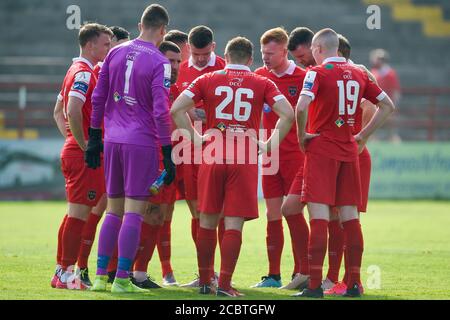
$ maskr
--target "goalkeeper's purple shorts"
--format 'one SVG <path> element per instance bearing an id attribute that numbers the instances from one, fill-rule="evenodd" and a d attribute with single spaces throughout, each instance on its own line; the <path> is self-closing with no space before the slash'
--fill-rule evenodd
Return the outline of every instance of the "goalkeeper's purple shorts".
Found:
<path id="1" fill-rule="evenodd" d="M 159 153 L 158 149 L 154 147 L 115 143 L 105 142 L 104 147 L 104 158 L 106 186 L 106 191 L 109 198 L 118 198 L 125 197 L 143 201 L 148 201 L 150 194 L 149 188 L 158 176 L 159 170 Z"/>

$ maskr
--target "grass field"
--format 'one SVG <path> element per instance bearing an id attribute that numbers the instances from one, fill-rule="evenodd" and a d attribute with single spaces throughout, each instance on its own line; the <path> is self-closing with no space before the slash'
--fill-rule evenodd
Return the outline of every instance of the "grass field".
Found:
<path id="1" fill-rule="evenodd" d="M 363 261 L 362 275 L 366 293 L 363 299 L 450 299 L 450 202 L 412 201 L 372 201 L 369 205 L 369 213 L 363 216 L 362 221 L 365 238 L 365 249 Z M 110 293 L 94 293 L 51 289 L 49 282 L 54 270 L 57 230 L 65 209 L 64 202 L 0 202 L 0 299 L 191 299 L 206 299 L 198 294 L 196 290 L 176 288 L 155 290 L 147 294 L 125 295 L 114 295 Z M 243 247 L 233 280 L 238 288 L 246 294 L 246 299 L 295 299 L 288 296 L 293 292 L 271 289 L 250 289 L 267 271 L 267 262 L 265 244 L 265 231 L 264 204 L 260 202 L 260 219 L 248 223 L 244 229 Z M 190 231 L 190 215 L 184 202 L 179 202 L 176 206 L 172 228 L 172 263 L 177 280 L 182 283 L 192 280 L 196 272 L 196 257 Z M 282 280 L 288 283 L 293 265 L 288 228 L 285 223 L 285 244 L 282 263 Z M 159 260 L 156 250 L 149 267 L 149 272 L 159 283 L 161 279 Z M 372 289 L 367 280 L 373 284 L 373 276 L 366 272 L 377 266 L 380 271 L 380 289 Z M 91 276 L 95 273 L 96 243 L 91 254 L 90 264 Z M 216 258 L 216 269 L 219 265 L 219 257 Z"/>

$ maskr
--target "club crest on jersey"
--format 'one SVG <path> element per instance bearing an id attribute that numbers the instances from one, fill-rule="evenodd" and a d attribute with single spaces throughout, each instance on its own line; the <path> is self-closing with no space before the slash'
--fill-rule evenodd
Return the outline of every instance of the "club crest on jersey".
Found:
<path id="1" fill-rule="evenodd" d="M 93 201 L 96 197 L 96 191 L 92 190 L 88 191 L 88 192 L 87 196 L 90 201 Z"/>
<path id="2" fill-rule="evenodd" d="M 271 108 L 268 104 L 264 104 L 263 108 L 263 112 L 267 113 L 271 112 L 272 109 Z"/>
<path id="3" fill-rule="evenodd" d="M 296 96 L 298 91 L 297 87 L 293 86 L 289 86 L 288 89 L 289 95 L 293 97 L 295 97 Z"/>
<path id="4" fill-rule="evenodd" d="M 340 127 L 344 125 L 345 123 L 345 122 L 340 116 L 335 122 L 335 124 L 338 126 L 336 127 Z"/>
<path id="5" fill-rule="evenodd" d="M 115 92 L 113 96 L 114 97 L 114 101 L 116 102 L 120 101 L 122 97 L 120 95 L 118 92 Z"/>

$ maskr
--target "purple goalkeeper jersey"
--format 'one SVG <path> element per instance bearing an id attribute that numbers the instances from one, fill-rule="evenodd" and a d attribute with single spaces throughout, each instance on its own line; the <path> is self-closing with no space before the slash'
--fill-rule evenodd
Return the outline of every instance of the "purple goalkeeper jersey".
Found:
<path id="1" fill-rule="evenodd" d="M 171 70 L 169 62 L 152 43 L 136 39 L 113 48 L 106 57 L 101 69 L 96 87 L 92 96 L 92 102 L 93 108 L 91 118 L 91 127 L 100 129 L 104 119 L 104 142 L 131 144 L 156 147 L 160 145 L 167 145 L 171 143 L 170 136 L 169 94 Z"/>

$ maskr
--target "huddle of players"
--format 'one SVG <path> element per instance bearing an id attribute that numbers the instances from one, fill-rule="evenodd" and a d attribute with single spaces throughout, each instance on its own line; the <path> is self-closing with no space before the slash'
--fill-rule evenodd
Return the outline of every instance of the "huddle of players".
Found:
<path id="1" fill-rule="evenodd" d="M 363 245 L 358 212 L 365 211 L 370 173 L 370 158 L 366 148 L 358 158 L 356 141 L 362 148 L 370 135 L 394 109 L 391 102 L 360 68 L 337 56 L 337 49 L 348 59 L 350 45 L 342 36 L 340 47 L 336 35 L 330 28 L 321 31 L 315 36 L 308 28 L 297 28 L 289 35 L 281 28 L 270 29 L 261 36 L 261 50 L 265 66 L 252 73 L 248 67 L 252 64 L 253 44 L 242 36 L 230 40 L 225 50 L 225 61 L 214 54 L 213 33 L 208 27 L 200 26 L 191 30 L 188 36 L 180 32 L 169 32 L 165 38 L 174 42 L 163 42 L 159 47 L 171 64 L 170 84 L 171 115 L 178 128 L 186 129 L 193 140 L 192 149 L 208 146 L 209 138 L 192 129 L 191 119 L 203 121 L 204 129 L 240 126 L 246 129 L 259 129 L 261 120 L 270 137 L 267 141 L 258 141 L 259 149 L 266 152 L 279 147 L 279 171 L 274 175 L 263 175 L 263 190 L 267 208 L 267 248 L 270 270 L 255 287 L 281 287 L 280 265 L 283 242 L 282 215 L 286 218 L 290 230 L 294 259 L 293 279 L 284 289 L 300 289 L 299 296 L 323 297 L 323 286 L 328 286 L 328 293 L 358 296 L 363 292 L 359 274 Z M 88 61 L 77 59 L 69 70 L 55 109 L 55 118 L 63 135 L 68 137 L 62 153 L 62 168 L 65 176 L 69 210 L 59 230 L 57 268 L 51 284 L 57 288 L 105 290 L 108 271 L 113 285 L 112 292 L 139 292 L 144 289 L 160 287 L 145 274 L 156 245 L 159 252 L 165 285 L 177 285 L 170 263 L 170 226 L 175 200 L 186 198 L 192 215 L 191 230 L 197 252 L 199 277 L 186 286 L 200 287 L 200 293 L 237 297 L 243 295 L 231 286 L 231 279 L 240 252 L 243 222 L 257 217 L 257 165 L 185 163 L 176 167 L 175 181 L 164 188 L 144 209 L 143 220 L 134 215 L 127 225 L 139 245 L 137 250 L 129 249 L 128 258 L 119 252 L 127 251 L 116 231 L 116 236 L 100 231 L 97 277 L 92 287 L 87 274 L 87 261 L 97 224 L 106 205 L 100 199 L 105 193 L 103 170 L 92 169 L 101 165 L 100 153 L 86 153 L 88 166 L 84 165 L 85 136 L 94 142 L 102 139 L 101 125 L 92 126 L 90 100 L 98 75 L 93 66 L 104 60 L 108 50 L 110 30 L 96 24 L 92 32 L 87 25 L 80 30 L 81 57 L 88 55 Z M 108 214 L 102 227 L 120 230 L 126 222 L 114 215 Z M 326 280 L 322 284 L 322 267 L 327 245 L 328 232 L 330 267 Z M 143 13 L 141 35 L 150 12 L 164 13 L 166 9 L 152 4 Z M 214 253 L 218 240 L 221 253 L 220 276 L 214 272 Z M 148 29 L 152 34 L 165 33 L 165 23 L 148 23 Z M 346 274 L 342 283 L 338 282 L 339 266 L 345 250 Z M 367 128 L 362 118 L 372 119 L 371 102 L 378 104 L 379 110 Z M 114 194 L 109 180 L 108 213 L 114 208 Z M 287 59 L 288 49 L 300 64 L 308 68 L 308 73 Z M 309 206 L 311 233 L 303 215 L 304 202 Z M 167 149 L 159 168 L 174 172 L 167 163 Z M 113 98 L 116 102 L 127 97 L 116 91 Z M 358 107 L 363 96 L 366 100 L 361 105 L 370 105 L 362 112 Z M 234 88 L 231 84 L 235 78 L 241 79 L 240 87 Z M 295 108 L 297 116 L 297 126 L 292 126 Z M 229 102 L 218 112 L 218 107 L 227 98 Z M 278 131 L 280 144 L 272 135 L 273 131 Z M 72 268 L 77 263 L 81 271 L 79 275 Z M 131 283 L 127 277 L 134 262 Z M 360 200 L 361 188 L 363 184 L 363 207 Z M 168 143 L 159 137 L 161 146 Z M 305 134 L 306 117 L 309 128 Z M 241 105 L 234 103 L 239 96 Z M 132 210 L 124 214 L 130 218 Z M 331 205 L 335 214 L 329 214 Z"/>

